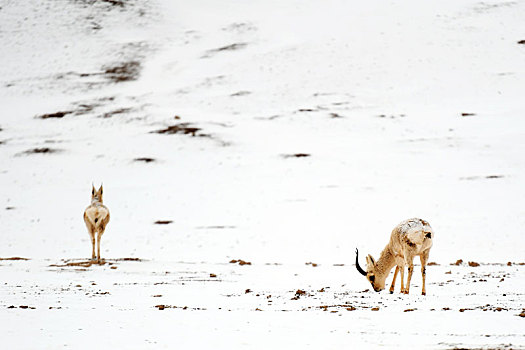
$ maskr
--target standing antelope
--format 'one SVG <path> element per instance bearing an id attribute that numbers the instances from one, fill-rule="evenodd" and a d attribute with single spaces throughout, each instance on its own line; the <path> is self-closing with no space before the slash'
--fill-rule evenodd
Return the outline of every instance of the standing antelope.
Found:
<path id="1" fill-rule="evenodd" d="M 98 262 L 100 262 L 100 243 L 101 237 L 105 230 L 105 228 L 110 219 L 110 214 L 108 208 L 103 205 L 103 187 L 102 184 L 97 192 L 94 186 L 92 186 L 92 191 L 91 204 L 86 209 L 84 213 L 84 220 L 91 238 L 92 244 L 92 259 L 93 261 L 96 257 Z M 95 255 L 95 233 L 97 233 L 97 255 Z"/>
<path id="2" fill-rule="evenodd" d="M 410 283 L 413 271 L 413 260 L 415 256 L 419 255 L 421 263 L 422 283 L 422 295 L 426 295 L 425 282 L 426 273 L 425 268 L 434 236 L 434 232 L 427 221 L 417 218 L 413 218 L 404 221 L 397 225 L 393 230 L 389 242 L 382 252 L 379 259 L 376 262 L 370 254 L 366 258 L 367 271 L 364 271 L 360 266 L 358 260 L 358 251 L 356 247 L 356 267 L 359 272 L 367 278 L 376 292 L 385 289 L 385 281 L 392 268 L 396 266 L 393 279 L 389 291 L 393 294 L 396 279 L 398 272 L 401 271 L 401 293 L 409 294 Z M 404 285 L 404 266 L 408 264 L 408 275 L 406 289 Z"/>

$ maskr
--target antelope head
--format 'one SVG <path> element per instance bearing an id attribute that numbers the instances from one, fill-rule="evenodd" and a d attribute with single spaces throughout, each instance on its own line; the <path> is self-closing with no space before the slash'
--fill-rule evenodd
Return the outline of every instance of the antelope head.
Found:
<path id="1" fill-rule="evenodd" d="M 101 185 L 97 192 L 93 184 L 92 186 L 92 202 L 97 202 L 102 204 L 103 202 L 103 186 Z"/>
<path id="2" fill-rule="evenodd" d="M 366 258 L 366 262 L 367 270 L 363 270 L 359 264 L 358 257 L 358 250 L 356 247 L 356 267 L 359 272 L 364 276 L 365 276 L 370 283 L 375 291 L 378 292 L 385 289 L 385 279 L 378 278 L 377 273 L 377 266 L 376 262 L 373 257 L 369 254 Z"/>

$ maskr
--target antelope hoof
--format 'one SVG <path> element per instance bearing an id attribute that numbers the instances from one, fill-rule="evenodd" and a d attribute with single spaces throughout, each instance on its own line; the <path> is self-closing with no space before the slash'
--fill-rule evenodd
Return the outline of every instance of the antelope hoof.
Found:
<path id="1" fill-rule="evenodd" d="M 426 294 L 425 290 L 424 292 L 423 290 L 422 295 L 425 296 Z"/>
<path id="2" fill-rule="evenodd" d="M 389 293 L 392 294 L 395 292 L 392 290 L 390 290 Z"/>

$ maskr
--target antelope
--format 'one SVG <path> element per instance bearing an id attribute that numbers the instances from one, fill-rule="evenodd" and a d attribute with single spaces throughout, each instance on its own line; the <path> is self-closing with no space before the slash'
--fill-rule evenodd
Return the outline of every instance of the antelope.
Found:
<path id="1" fill-rule="evenodd" d="M 99 263 L 101 259 L 100 254 L 100 240 L 110 219 L 110 214 L 108 208 L 103 205 L 103 186 L 101 185 L 97 192 L 92 184 L 92 190 L 91 203 L 84 212 L 84 220 L 91 238 L 92 246 L 92 260 L 96 259 Z M 97 253 L 95 256 L 95 232 L 97 235 Z"/>
<path id="2" fill-rule="evenodd" d="M 401 293 L 409 294 L 410 283 L 413 271 L 413 260 L 415 256 L 419 256 L 421 262 L 422 284 L 422 295 L 426 295 L 425 281 L 426 273 L 426 265 L 433 242 L 434 232 L 427 221 L 417 218 L 413 218 L 404 221 L 397 225 L 392 231 L 389 243 L 386 245 L 377 261 L 369 254 L 366 258 L 366 272 L 360 267 L 358 259 L 358 250 L 356 247 L 356 268 L 371 284 L 374 290 L 378 292 L 385 289 L 385 281 L 392 268 L 396 266 L 389 292 L 393 293 L 397 275 L 400 270 L 401 274 Z M 404 284 L 404 266 L 408 264 L 408 274 L 406 288 Z"/>

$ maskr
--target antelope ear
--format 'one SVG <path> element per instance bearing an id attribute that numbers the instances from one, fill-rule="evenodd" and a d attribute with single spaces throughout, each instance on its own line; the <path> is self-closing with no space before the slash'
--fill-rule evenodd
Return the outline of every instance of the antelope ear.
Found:
<path id="1" fill-rule="evenodd" d="M 99 192 L 102 196 L 103 190 L 103 185 L 102 183 L 99 189 Z"/>
<path id="2" fill-rule="evenodd" d="M 368 260 L 369 259 L 372 265 L 375 265 L 375 261 L 373 257 L 369 254 L 367 257 L 367 262 Z"/>
<path id="3" fill-rule="evenodd" d="M 93 184 L 92 185 L 92 195 L 96 194 L 95 193 L 95 188 Z"/>

